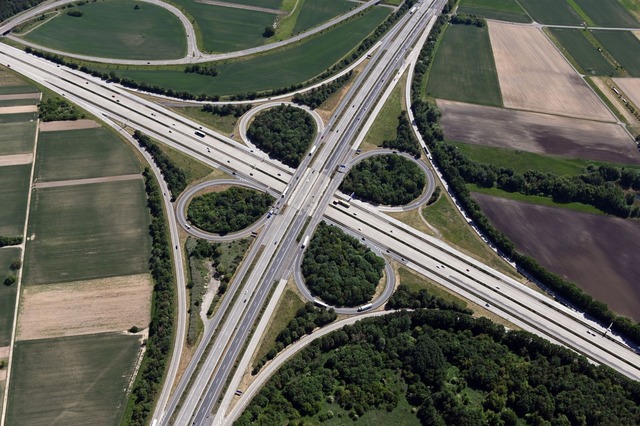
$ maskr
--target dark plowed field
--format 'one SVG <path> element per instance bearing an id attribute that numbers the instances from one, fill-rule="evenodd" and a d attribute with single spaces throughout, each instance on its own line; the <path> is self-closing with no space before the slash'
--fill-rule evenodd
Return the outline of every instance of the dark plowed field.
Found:
<path id="1" fill-rule="evenodd" d="M 519 250 L 534 257 L 544 266 L 550 270 L 574 282 L 593 297 L 606 303 L 614 311 L 640 322 L 640 265 L 637 255 L 640 251 L 640 221 L 615 218 L 602 215 L 584 213 L 508 200 L 482 194 L 474 193 L 473 198 L 479 202 L 483 210 L 494 225 L 511 239 Z"/>

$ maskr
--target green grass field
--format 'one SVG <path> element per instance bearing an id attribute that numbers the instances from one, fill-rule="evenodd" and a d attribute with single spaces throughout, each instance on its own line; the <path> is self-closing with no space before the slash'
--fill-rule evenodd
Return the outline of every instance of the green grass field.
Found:
<path id="1" fill-rule="evenodd" d="M 636 18 L 636 19 L 640 21 L 640 3 L 636 0 L 619 0 L 620 4 Z"/>
<path id="2" fill-rule="evenodd" d="M 36 125 L 36 121 L 27 121 L 25 122 L 0 123 L 0 155 L 9 155 L 14 154 L 29 153 L 33 152 L 33 148 L 35 139 Z"/>
<path id="3" fill-rule="evenodd" d="M 25 284 L 35 284 L 74 281 L 147 272 L 150 249 L 150 239 L 148 233 L 149 217 L 146 206 L 146 196 L 142 179 L 41 189 L 34 190 L 33 194 L 28 234 L 33 238 L 27 244 L 25 272 Z"/>
<path id="4" fill-rule="evenodd" d="M 434 60 L 427 85 L 427 96 L 471 103 L 495 106 L 501 106 L 502 102 L 500 89 L 489 37 L 488 29 L 462 25 L 449 25 L 446 30 Z"/>
<path id="5" fill-rule="evenodd" d="M 427 290 L 431 294 L 453 303 L 458 303 L 463 306 L 467 307 L 467 302 L 460 298 L 446 291 L 429 279 L 416 273 L 415 272 L 404 267 L 400 267 L 398 270 L 399 280 L 401 285 L 405 285 L 413 291 L 419 291 L 423 289 Z"/>
<path id="6" fill-rule="evenodd" d="M 220 74 L 214 78 L 196 74 L 185 74 L 182 68 L 162 68 L 152 67 L 127 69 L 122 67 L 118 69 L 91 64 L 91 67 L 104 72 L 116 71 L 118 75 L 180 91 L 188 91 L 195 94 L 204 93 L 210 95 L 228 95 L 279 88 L 306 81 L 321 73 L 339 60 L 349 52 L 384 20 L 389 13 L 388 8 L 375 8 L 370 12 L 309 40 L 295 45 L 291 48 L 279 50 L 245 60 L 234 61 L 215 65 Z"/>
<path id="7" fill-rule="evenodd" d="M 18 341 L 14 353 L 14 365 L 8 401 L 7 422 L 11 424 L 118 425 L 126 403 L 126 394 L 124 390 L 128 385 L 140 345 L 139 336 L 106 333 L 101 334 L 50 339 Z"/>
<path id="8" fill-rule="evenodd" d="M 577 5 L 590 17 L 597 26 L 608 27 L 639 27 L 640 23 L 616 0 L 574 0 Z"/>
<path id="9" fill-rule="evenodd" d="M 48 132 L 40 132 L 37 154 L 35 175 L 38 181 L 51 181 L 90 178 L 140 173 L 141 169 L 139 163 L 129 147 L 120 139 L 106 129 L 101 128 Z"/>
<path id="10" fill-rule="evenodd" d="M 568 25 L 580 25 L 583 21 L 573 8 L 569 4 L 566 0 L 518 0 L 520 4 L 536 22 L 545 24 Z"/>
<path id="11" fill-rule="evenodd" d="M 462 0 L 458 8 L 458 13 L 463 14 L 475 15 L 482 16 L 487 18 L 512 22 L 517 22 L 526 23 L 531 22 L 531 19 L 515 0 Z"/>
<path id="12" fill-rule="evenodd" d="M 147 3 L 140 3 L 140 10 L 134 10 L 134 2 L 123 0 L 107 0 L 90 4 L 72 9 L 84 13 L 81 17 L 68 16 L 65 10 L 57 17 L 26 35 L 26 40 L 51 48 L 77 54 L 124 59 L 169 59 L 180 58 L 186 54 L 186 35 L 183 27 L 177 17 L 163 8 Z"/>
<path id="13" fill-rule="evenodd" d="M 4 77 L 1 73 L 0 76 L 0 95 L 14 94 L 31 93 L 35 93 L 39 91 L 33 86 L 20 84 L 8 85 L 2 85 Z"/>
<path id="14" fill-rule="evenodd" d="M 403 101 L 404 85 L 402 83 L 407 79 L 403 77 L 391 93 L 364 139 L 360 147 L 361 149 L 366 150 L 375 148 L 381 146 L 385 140 L 394 140 L 397 136 L 397 127 L 399 123 L 398 117 L 403 109 L 402 99 Z"/>
<path id="15" fill-rule="evenodd" d="M 615 76 L 620 73 L 614 67 L 597 49 L 584 35 L 583 30 L 562 28 L 547 28 L 555 39 L 556 38 L 561 45 L 581 68 L 585 74 L 603 76 Z"/>
<path id="16" fill-rule="evenodd" d="M 0 114 L 0 125 L 8 123 L 24 123 L 34 121 L 34 123 L 37 118 L 37 113 L 33 113 L 29 112 L 30 113 L 20 113 L 4 114 Z"/>
<path id="17" fill-rule="evenodd" d="M 27 206 L 27 201 L 30 182 L 31 164 L 26 165 L 6 166 L 0 167 L 0 207 L 0 236 L 17 236 L 23 234 L 24 225 Z"/>
<path id="18" fill-rule="evenodd" d="M 282 0 L 229 0 L 226 2 L 237 4 L 247 5 L 254 6 L 269 8 L 274 9 L 279 9 L 282 2 Z"/>
<path id="19" fill-rule="evenodd" d="M 640 77 L 640 41 L 633 33 L 626 31 L 609 31 L 604 30 L 600 31 L 591 31 L 596 38 L 605 48 L 625 69 L 631 77 Z"/>
<path id="20" fill-rule="evenodd" d="M 201 107 L 177 107 L 175 108 L 171 108 L 173 111 L 193 119 L 202 124 L 229 136 L 233 133 L 235 126 L 239 119 L 231 115 L 225 116 L 221 116 L 202 111 Z"/>
<path id="21" fill-rule="evenodd" d="M 9 286 L 3 284 L 6 278 L 10 275 L 16 276 L 17 272 L 10 269 L 12 261 L 20 259 L 21 248 L 8 247 L 0 249 L 0 347 L 9 345 L 10 343 L 13 324 L 14 310 L 18 283 L 17 282 Z"/>
<path id="22" fill-rule="evenodd" d="M 173 0 L 172 2 L 187 13 L 193 18 L 201 35 L 202 43 L 199 47 L 208 52 L 228 52 L 258 46 L 264 44 L 266 39 L 262 35 L 265 27 L 273 25 L 276 14 L 218 6 L 202 3 L 198 3 L 192 0 Z M 261 7 L 270 7 L 265 5 Z"/>
<path id="23" fill-rule="evenodd" d="M 354 3 L 346 0 L 304 0 L 295 25 L 293 29 L 293 33 L 296 34 L 316 26 L 337 16 L 342 14 L 350 9 L 354 7 Z"/>

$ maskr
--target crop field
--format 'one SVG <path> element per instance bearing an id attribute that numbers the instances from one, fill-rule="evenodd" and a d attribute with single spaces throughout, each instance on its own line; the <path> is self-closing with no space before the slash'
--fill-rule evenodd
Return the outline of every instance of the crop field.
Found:
<path id="1" fill-rule="evenodd" d="M 280 88 L 303 82 L 312 78 L 330 67 L 358 45 L 358 43 L 379 25 L 389 13 L 389 8 L 375 8 L 370 12 L 311 39 L 288 49 L 279 50 L 242 61 L 236 61 L 215 65 L 220 74 L 215 77 L 184 73 L 182 67 L 178 69 L 117 69 L 117 75 L 180 91 L 187 91 L 197 94 L 204 93 L 210 95 L 227 95 Z M 91 65 L 91 67 L 107 73 L 116 69 Z"/>
<path id="2" fill-rule="evenodd" d="M 140 3 L 140 10 L 134 10 L 134 3 L 123 0 L 108 0 L 73 8 L 83 13 L 81 17 L 68 16 L 65 12 L 24 36 L 28 41 L 51 48 L 77 54 L 124 59 L 172 59 L 184 56 L 186 52 L 186 35 L 182 25 L 177 17 L 163 8 L 147 3 Z"/>
<path id="3" fill-rule="evenodd" d="M 28 121 L 24 122 L 0 123 L 0 155 L 6 155 L 28 153 L 33 152 L 33 147 L 35 139 L 36 125 L 36 121 Z"/>
<path id="4" fill-rule="evenodd" d="M 567 25 L 580 25 L 583 21 L 566 0 L 519 0 L 520 4 L 536 22 L 544 24 Z"/>
<path id="5" fill-rule="evenodd" d="M 517 2 L 516 0 L 462 0 L 458 8 L 458 13 L 463 14 L 475 15 L 482 16 L 486 18 L 514 22 L 529 23 L 531 19 Z"/>
<path id="6" fill-rule="evenodd" d="M 202 36 L 202 50 L 209 52 L 228 52 L 258 46 L 264 44 L 266 39 L 261 35 L 266 27 L 272 25 L 276 15 L 269 13 L 219 6 L 196 2 L 192 0 L 174 0 L 173 2 L 190 15 L 194 20 Z M 261 2 L 260 7 L 270 7 Z"/>
<path id="7" fill-rule="evenodd" d="M 3 284 L 6 278 L 11 275 L 16 276 L 17 272 L 10 269 L 11 263 L 15 260 L 19 260 L 21 252 L 19 248 L 11 247 L 0 248 L 0 347 L 7 346 L 10 344 L 13 322 L 14 311 L 17 288 L 17 283 L 7 286 Z"/>
<path id="8" fill-rule="evenodd" d="M 36 98 L 32 98 L 12 99 L 2 99 L 2 95 L 0 95 L 0 108 L 15 106 L 35 105 L 40 101 Z"/>
<path id="9" fill-rule="evenodd" d="M 427 86 L 427 95 L 435 97 L 479 104 L 501 106 L 502 102 L 497 74 L 487 28 L 480 28 L 469 25 L 449 25 L 446 30 L 431 69 Z"/>
<path id="10" fill-rule="evenodd" d="M 503 101 L 505 107 L 612 122 L 614 118 L 599 98 L 574 70 L 568 62 L 543 33 L 535 27 L 500 23 L 493 21 L 488 24 Z"/>
<path id="11" fill-rule="evenodd" d="M 35 175 L 38 181 L 51 181 L 90 178 L 140 173 L 140 165 L 130 149 L 123 141 L 107 130 L 102 128 L 48 132 L 40 132 L 36 161 L 36 170 Z"/>
<path id="12" fill-rule="evenodd" d="M 640 21 L 640 3 L 636 0 L 619 0 L 620 4 L 639 21 Z"/>
<path id="13" fill-rule="evenodd" d="M 143 180 L 132 180 L 39 189 L 33 191 L 28 233 L 30 240 L 27 244 L 25 272 L 26 276 L 24 283 L 37 284 L 76 281 L 107 277 L 138 274 L 147 272 L 150 249 L 150 239 L 148 233 L 149 217 L 146 206 L 146 197 Z"/>
<path id="14" fill-rule="evenodd" d="M 439 100 L 438 105 L 443 112 L 441 122 L 447 140 L 456 141 L 479 145 L 513 149 L 535 153 L 616 163 L 640 164 L 640 155 L 633 141 L 622 127 L 616 124 L 584 120 L 529 112 L 495 108 Z"/>
<path id="15" fill-rule="evenodd" d="M 25 85 L 20 81 L 15 82 L 10 80 L 1 73 L 0 74 L 0 95 L 9 95 L 27 93 L 36 93 L 38 90 L 34 87 L 29 85 Z M 8 80 L 9 85 L 3 85 L 6 81 L 4 80 Z M 10 84 L 14 82 L 16 84 Z"/>
<path id="16" fill-rule="evenodd" d="M 37 113 L 33 112 L 21 112 L 19 113 L 14 113 L 0 114 L 0 125 L 8 123 L 23 123 L 37 120 Z"/>
<path id="17" fill-rule="evenodd" d="M 126 404 L 126 394 L 123 390 L 128 386 L 137 354 L 140 348 L 139 336 L 110 333 L 83 336 L 25 341 L 17 342 L 14 353 L 14 366 L 7 408 L 7 424 L 15 424 L 118 425 Z"/>
<path id="18" fill-rule="evenodd" d="M 0 167 L 0 207 L 0 236 L 15 236 L 22 235 L 24 226 L 30 182 L 31 164 L 27 165 L 5 166 Z"/>
<path id="19" fill-rule="evenodd" d="M 279 8 L 283 0 L 225 0 L 226 2 L 236 4 L 255 6 L 274 9 L 279 9 Z"/>
<path id="20" fill-rule="evenodd" d="M 619 75 L 619 71 L 598 51 L 584 35 L 583 30 L 562 28 L 548 28 L 553 37 L 558 40 L 561 45 L 582 69 L 585 74 L 602 76 Z"/>
<path id="21" fill-rule="evenodd" d="M 616 0 L 574 0 L 577 5 L 592 19 L 597 26 L 608 27 L 619 27 L 623 28 L 632 27 L 639 27 L 640 23 Z"/>
<path id="22" fill-rule="evenodd" d="M 298 18 L 294 27 L 293 32 L 295 34 L 302 32 L 344 13 L 353 7 L 355 4 L 347 0 L 304 0 Z"/>
<path id="23" fill-rule="evenodd" d="M 640 109 L 640 78 L 617 78 L 613 80 L 625 94 L 629 99 L 632 102 Z"/>
<path id="24" fill-rule="evenodd" d="M 631 77 L 640 77 L 640 40 L 630 31 L 599 30 L 597 31 L 592 31 L 593 34 L 609 53 L 611 53 L 615 58 L 625 69 Z"/>
<path id="25" fill-rule="evenodd" d="M 495 226 L 509 237 L 521 251 L 534 257 L 546 268 L 572 281 L 596 299 L 605 302 L 614 312 L 631 317 L 636 321 L 640 321 L 640 288 L 637 284 L 637 278 L 640 273 L 640 263 L 635 261 L 635 255 L 640 249 L 640 222 L 633 220 L 627 220 L 596 214 L 580 213 L 559 208 L 534 205 L 474 193 L 474 197 Z"/>

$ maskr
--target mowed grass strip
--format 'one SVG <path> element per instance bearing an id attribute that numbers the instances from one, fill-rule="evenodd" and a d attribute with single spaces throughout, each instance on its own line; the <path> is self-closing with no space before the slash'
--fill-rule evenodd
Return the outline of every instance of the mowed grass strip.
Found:
<path id="1" fill-rule="evenodd" d="M 457 12 L 461 14 L 465 14 L 482 16 L 486 18 L 514 22 L 527 23 L 532 21 L 527 14 L 517 2 L 516 0 L 462 0 L 458 8 Z"/>
<path id="2" fill-rule="evenodd" d="M 23 424 L 98 425 L 118 425 L 126 403 L 126 389 L 132 374 L 140 344 L 139 336 L 110 333 L 104 334 L 24 341 L 17 342 L 14 352 L 11 386 L 8 399 L 7 424 Z"/>
<path id="3" fill-rule="evenodd" d="M 7 166 L 0 167 L 0 236 L 17 236 L 23 234 L 27 205 L 27 201 L 30 183 L 31 164 L 23 164 L 25 165 Z"/>
<path id="4" fill-rule="evenodd" d="M 552 35 L 571 56 L 586 74 L 602 76 L 612 76 L 619 75 L 618 71 L 597 49 L 584 35 L 583 30 L 563 28 L 554 28 L 550 27 L 548 29 Z"/>
<path id="5" fill-rule="evenodd" d="M 304 0 L 297 20 L 293 30 L 294 34 L 307 30 L 346 12 L 356 5 L 352 2 L 347 0 Z"/>
<path id="6" fill-rule="evenodd" d="M 14 247 L 5 247 L 0 250 L 0 347 L 7 346 L 10 344 L 12 330 L 17 288 L 17 282 L 9 286 L 3 284 L 6 278 L 11 275 L 17 276 L 18 271 L 11 270 L 10 266 L 13 261 L 20 259 L 21 249 Z"/>
<path id="7" fill-rule="evenodd" d="M 244 60 L 215 64 L 215 68 L 219 71 L 219 75 L 215 77 L 184 73 L 183 68 L 145 68 L 119 69 L 95 65 L 90 67 L 107 73 L 114 71 L 121 76 L 180 91 L 187 91 L 195 94 L 220 95 L 229 95 L 280 88 L 307 81 L 333 65 L 353 49 L 386 18 L 390 11 L 388 8 L 376 8 L 362 16 L 329 30 L 321 35 L 300 43 L 290 48 L 278 50 Z"/>
<path id="8" fill-rule="evenodd" d="M 36 121 L 26 121 L 22 122 L 18 122 L 0 123 L 0 155 L 4 155 L 32 153 L 35 139 L 36 125 Z"/>
<path id="9" fill-rule="evenodd" d="M 50 181 L 91 178 L 141 173 L 140 165 L 128 146 L 119 138 L 104 128 L 87 129 L 49 132 L 41 132 L 39 138 L 36 165 L 36 181 Z"/>
<path id="10" fill-rule="evenodd" d="M 640 41 L 631 31 L 601 30 L 595 30 L 591 32 L 596 38 L 605 48 L 622 66 L 632 77 L 640 77 Z"/>
<path id="11" fill-rule="evenodd" d="M 93 184 L 37 189 L 33 192 L 28 234 L 31 238 L 27 245 L 24 283 L 36 284 L 75 281 L 122 275 L 130 275 L 147 272 L 150 252 L 150 239 L 148 233 L 149 220 L 143 181 L 141 179 Z"/>
<path id="12" fill-rule="evenodd" d="M 26 35 L 25 40 L 51 48 L 71 53 L 103 57 L 125 59 L 175 59 L 186 55 L 186 34 L 182 25 L 177 17 L 165 9 L 142 1 L 139 10 L 134 10 L 134 2 L 122 0 L 106 0 L 99 2 L 86 4 L 71 10 L 83 12 L 81 17 L 68 16 L 65 11 L 55 18 Z"/>
<path id="13" fill-rule="evenodd" d="M 479 28 L 475 26 L 459 25 L 449 25 L 446 30 L 431 69 L 427 86 L 427 95 L 433 97 L 485 105 L 502 106 L 502 101 L 498 79 L 487 28 Z"/>
<path id="14" fill-rule="evenodd" d="M 573 0 L 594 22 L 597 26 L 608 27 L 619 27 L 623 28 L 632 27 L 639 27 L 640 23 L 616 0 Z"/>
<path id="15" fill-rule="evenodd" d="M 520 4 L 536 22 L 544 24 L 567 25 L 581 25 L 582 20 L 578 14 L 569 4 L 566 0 L 518 0 Z"/>
<path id="16" fill-rule="evenodd" d="M 273 25 L 276 15 L 270 13 L 219 6 L 197 2 L 193 0 L 173 0 L 172 2 L 194 19 L 202 38 L 202 50 L 209 52 L 228 52 L 263 45 L 266 39 L 262 36 L 265 27 Z M 261 7 L 270 7 L 265 4 L 260 4 Z"/>

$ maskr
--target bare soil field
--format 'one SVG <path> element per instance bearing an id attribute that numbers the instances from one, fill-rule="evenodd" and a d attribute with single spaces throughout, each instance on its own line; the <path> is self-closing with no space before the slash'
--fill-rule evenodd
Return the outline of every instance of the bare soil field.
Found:
<path id="1" fill-rule="evenodd" d="M 22 106 L 0 107 L 0 115 L 7 114 L 27 113 L 32 112 L 37 112 L 37 105 L 22 105 Z"/>
<path id="2" fill-rule="evenodd" d="M 8 155 L 0 156 L 0 167 L 5 166 L 28 164 L 32 162 L 33 158 L 33 154 L 16 154 L 14 155 Z"/>
<path id="3" fill-rule="evenodd" d="M 0 359 L 5 359 L 9 357 L 10 350 L 10 346 L 2 346 L 4 347 L 0 347 Z"/>
<path id="4" fill-rule="evenodd" d="M 33 188 L 39 189 L 43 188 L 47 188 L 68 186 L 88 184 L 103 183 L 108 182 L 123 181 L 135 179 L 142 179 L 142 174 L 128 174 L 130 175 L 111 176 L 95 178 L 78 179 L 57 181 L 43 182 L 34 183 Z M 2 157 L 0 157 L 0 164 L 1 166 Z"/>
<path id="5" fill-rule="evenodd" d="M 150 320 L 150 313 L 152 285 L 149 273 L 92 280 L 25 287 L 19 312 L 17 334 L 17 340 L 27 340 L 108 332 L 126 331 L 134 325 L 140 328 L 147 327 Z"/>
<path id="6" fill-rule="evenodd" d="M 72 121 L 63 121 L 41 122 L 39 128 L 41 132 L 57 131 L 74 130 L 83 129 L 96 128 L 101 126 L 93 120 L 83 119 Z"/>
<path id="7" fill-rule="evenodd" d="M 632 31 L 632 32 L 640 41 L 640 30 L 635 30 L 637 31 Z"/>
<path id="8" fill-rule="evenodd" d="M 614 81 L 617 86 L 626 94 L 630 101 L 640 108 L 640 78 L 615 78 Z"/>
<path id="9" fill-rule="evenodd" d="M 39 99 L 40 97 L 40 93 L 22 93 L 20 94 L 8 94 L 0 95 L 0 100 L 9 100 L 28 99 Z"/>
<path id="10" fill-rule="evenodd" d="M 633 141 L 623 128 L 616 124 L 593 121 L 529 112 L 512 110 L 441 100 L 436 101 L 443 112 L 441 121 L 446 139 L 480 145 L 513 149 L 536 153 L 611 162 L 640 164 L 640 155 Z"/>
<path id="11" fill-rule="evenodd" d="M 596 95 L 581 78 L 541 30 L 534 27 L 490 21 L 488 25 L 503 101 L 505 107 L 605 121 L 613 121 L 614 117 Z"/>
<path id="12" fill-rule="evenodd" d="M 611 88 L 611 79 L 602 77 L 590 77 L 593 82 L 598 88 L 602 92 L 629 124 L 635 125 L 640 123 L 640 122 L 624 105 L 621 100 Z"/>
<path id="13" fill-rule="evenodd" d="M 519 250 L 535 258 L 548 269 L 572 281 L 596 299 L 606 303 L 613 311 L 631 318 L 636 321 L 640 321 L 640 285 L 638 279 L 640 275 L 640 264 L 637 260 L 637 254 L 640 250 L 640 221 L 628 220 L 595 214 L 581 213 L 564 209 L 536 205 L 475 193 L 472 197 L 478 202 L 493 224 L 510 238 Z"/>

